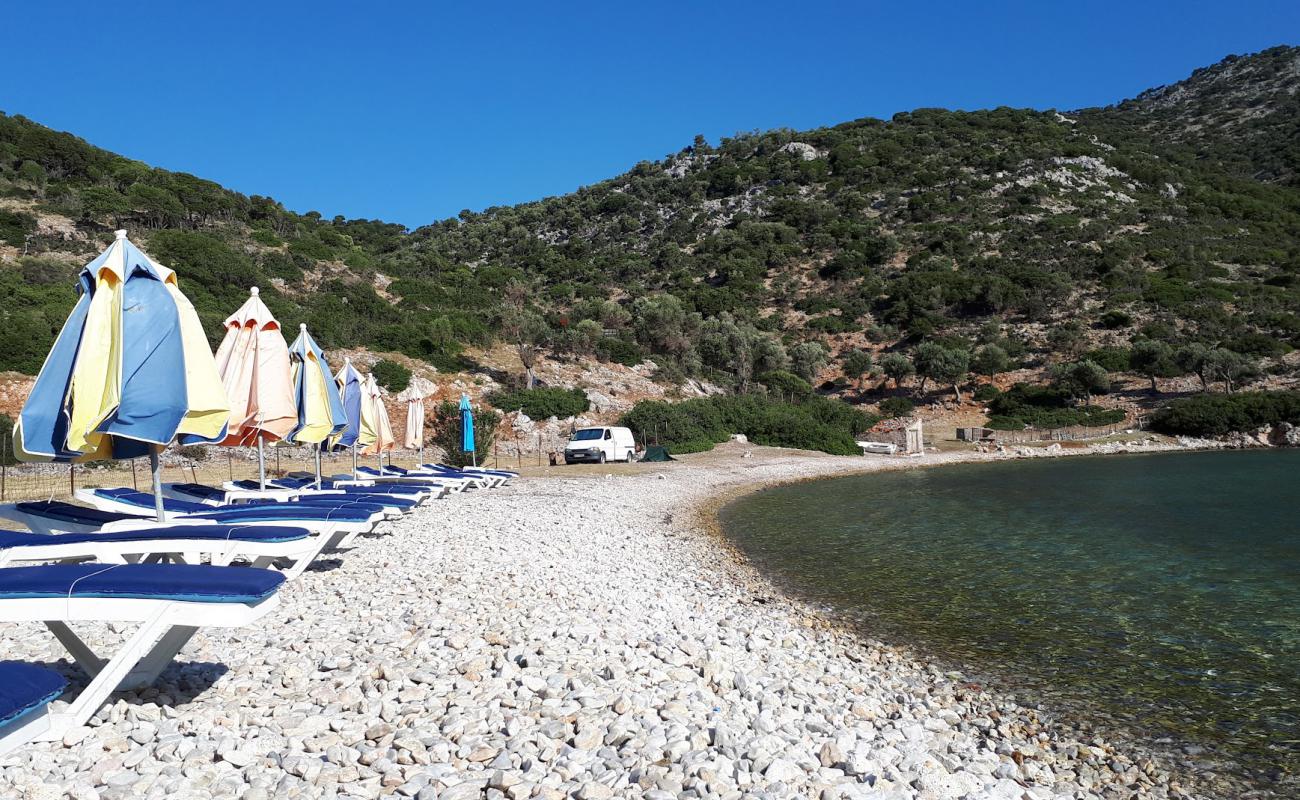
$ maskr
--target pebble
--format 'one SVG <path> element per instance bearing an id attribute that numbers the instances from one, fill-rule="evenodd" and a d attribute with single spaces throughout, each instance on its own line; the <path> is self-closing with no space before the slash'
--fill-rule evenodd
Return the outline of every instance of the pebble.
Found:
<path id="1" fill-rule="evenodd" d="M 32 744 L 0 759 L 0 796 L 38 796 L 42 785 L 76 800 L 125 797 L 360 798 L 394 795 L 420 800 L 670 798 L 1006 798 L 1010 800 L 1183 797 L 1169 773 L 1100 741 L 1081 742 L 1009 700 L 962 687 L 963 676 L 930 667 L 907 652 L 843 632 L 738 564 L 689 511 L 746 482 L 791 480 L 873 464 L 859 459 L 772 457 L 757 449 L 743 471 L 682 461 L 671 470 L 628 478 L 522 478 L 501 489 L 472 491 L 435 501 L 283 587 L 277 611 L 251 628 L 200 630 L 153 688 L 118 695 L 91 726 L 70 731 L 61 742 Z M 66 656 L 36 625 L 0 624 L 5 657 L 47 662 Z M 86 626 L 88 645 L 101 648 L 124 633 Z"/>

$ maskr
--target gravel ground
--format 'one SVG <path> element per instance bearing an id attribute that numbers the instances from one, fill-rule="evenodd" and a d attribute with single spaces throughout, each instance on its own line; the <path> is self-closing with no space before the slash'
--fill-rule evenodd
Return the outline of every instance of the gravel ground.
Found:
<path id="1" fill-rule="evenodd" d="M 1004 698 L 992 696 L 900 650 L 847 633 L 796 601 L 785 599 L 721 545 L 705 520 L 713 504 L 745 487 L 879 467 L 973 459 L 971 454 L 938 454 L 917 462 L 833 458 L 733 446 L 679 463 L 637 466 L 623 474 L 518 479 L 511 487 L 452 496 L 395 523 L 281 590 L 283 605 L 257 629 L 199 632 L 154 689 L 122 695 L 63 743 L 32 744 L 0 761 L 0 797 L 359 797 L 478 798 L 741 797 L 1054 799 L 1187 796 L 1171 775 L 1096 738 L 1083 742 Z M 0 625 L 5 657 L 51 662 L 64 655 L 40 626 Z M 123 632 L 104 631 L 88 637 L 101 642 Z"/>

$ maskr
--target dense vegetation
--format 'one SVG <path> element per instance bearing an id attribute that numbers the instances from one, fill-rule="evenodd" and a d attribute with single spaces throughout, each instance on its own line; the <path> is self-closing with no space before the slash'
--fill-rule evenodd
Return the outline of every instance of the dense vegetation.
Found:
<path id="1" fill-rule="evenodd" d="M 987 426 L 997 430 L 1021 430 L 1025 428 L 1049 429 L 1071 426 L 1102 426 L 1122 422 L 1125 418 L 1124 411 L 1085 404 L 1077 406 L 1070 392 L 1054 386 L 1031 386 L 1018 383 L 1006 392 L 993 396 L 989 402 L 990 418 Z"/>
<path id="2" fill-rule="evenodd" d="M 1283 422 L 1300 425 L 1300 392 L 1249 392 L 1232 395 L 1217 395 L 1205 394 L 1177 400 L 1156 412 L 1152 420 L 1153 429 L 1173 435 L 1206 436 L 1220 436 L 1234 432 L 1252 431 L 1261 427 L 1276 425 Z"/>
<path id="3" fill-rule="evenodd" d="M 798 402 L 783 401 L 757 395 L 701 397 L 679 403 L 642 401 L 623 417 L 620 423 L 632 429 L 639 440 L 651 444 L 662 444 L 674 453 L 705 452 L 735 433 L 742 433 L 757 444 L 814 450 L 841 455 L 860 453 L 854 438 L 878 420 L 838 400 L 814 396 Z"/>
<path id="4" fill-rule="evenodd" d="M 431 444 L 445 450 L 445 463 L 458 467 L 476 463 L 481 467 L 492 452 L 497 428 L 502 416 L 497 411 L 486 408 L 476 408 L 472 411 L 475 433 L 475 453 L 470 453 L 463 450 L 461 418 L 458 402 L 444 400 L 436 405 L 426 421 L 426 428 L 431 428 L 433 432 Z"/>
<path id="5" fill-rule="evenodd" d="M 0 311 L 0 368 L 35 372 L 73 300 L 72 275 L 122 225 L 160 260 L 177 269 L 212 338 L 255 283 L 288 330 L 305 321 L 326 348 L 363 345 L 457 370 L 461 348 L 500 339 L 516 347 L 529 388 L 538 354 L 635 364 L 653 356 L 664 380 L 703 377 L 743 392 L 798 400 L 814 389 L 871 396 L 888 386 L 962 392 L 971 375 L 991 376 L 1022 366 L 1049 368 L 1054 389 L 1069 393 L 1069 405 L 1031 412 L 1038 421 L 1076 419 L 1114 372 L 1139 373 L 1152 381 L 1190 374 L 1229 393 L 1267 374 L 1294 373 L 1284 356 L 1300 342 L 1300 96 L 1293 92 L 1300 48 L 1278 48 L 1200 70 L 1186 81 L 1107 108 L 1061 114 L 1003 108 L 968 113 L 928 109 L 812 130 L 744 134 L 713 144 L 700 137 L 679 152 L 571 194 L 449 218 L 411 232 L 396 224 L 290 212 L 271 198 L 237 194 L 193 176 L 150 168 L 17 116 L 0 115 L 0 241 L 17 253 L 0 267 L 0 289 L 11 299 Z"/>
<path id="6" fill-rule="evenodd" d="M 590 403 L 584 391 L 579 388 L 568 389 L 554 388 L 537 388 L 529 390 L 504 391 L 490 394 L 487 398 L 490 403 L 505 412 L 521 411 L 532 419 L 545 420 L 552 416 L 562 419 L 580 415 L 589 409 Z"/>

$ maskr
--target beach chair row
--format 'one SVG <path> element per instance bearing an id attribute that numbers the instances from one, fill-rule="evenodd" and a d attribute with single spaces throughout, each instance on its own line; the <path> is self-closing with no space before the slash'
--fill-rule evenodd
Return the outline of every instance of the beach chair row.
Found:
<path id="1" fill-rule="evenodd" d="M 114 691 L 149 687 L 199 628 L 240 627 L 257 622 L 278 607 L 280 586 L 300 575 L 322 553 L 349 549 L 357 537 L 432 500 L 460 492 L 499 487 L 515 477 L 513 472 L 429 464 L 410 470 L 393 467 L 359 469 L 357 474 L 321 480 L 309 475 L 293 475 L 261 485 L 238 480 L 219 487 L 196 484 L 164 484 L 165 523 L 154 521 L 155 496 L 128 489 L 86 489 L 76 492 L 77 503 L 46 501 L 0 505 L 0 517 L 26 525 L 27 531 L 0 530 L 0 623 L 43 622 L 90 681 L 66 706 L 53 707 L 69 688 L 65 676 L 45 666 L 17 661 L 0 661 L 0 757 L 33 740 L 62 740 L 69 730 L 85 725 Z M 98 655 L 69 625 L 84 622 L 135 624 L 139 627 L 109 656 Z"/>

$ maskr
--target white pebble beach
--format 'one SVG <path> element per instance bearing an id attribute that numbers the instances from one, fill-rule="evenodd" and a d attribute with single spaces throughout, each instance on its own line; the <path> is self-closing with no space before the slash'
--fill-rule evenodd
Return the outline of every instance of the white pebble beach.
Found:
<path id="1" fill-rule="evenodd" d="M 0 797 L 143 798 L 525 798 L 892 798 L 1007 800 L 1190 796 L 1173 776 L 1142 756 L 1098 740 L 1078 741 L 1063 727 L 915 656 L 907 649 L 871 641 L 781 593 L 731 552 L 708 521 L 720 500 L 752 486 L 918 463 L 902 459 L 850 459 L 729 446 L 707 456 L 673 463 L 547 471 L 496 490 L 472 491 L 435 501 L 325 561 L 281 589 L 282 605 L 254 629 L 200 631 L 152 689 L 120 695 L 62 743 L 37 743 L 0 760 Z M 52 664 L 65 656 L 43 626 L 0 625 L 8 657 Z M 939 453 L 920 462 L 927 465 L 978 457 Z M 71 677 L 77 671 L 65 660 L 57 667 Z"/>

